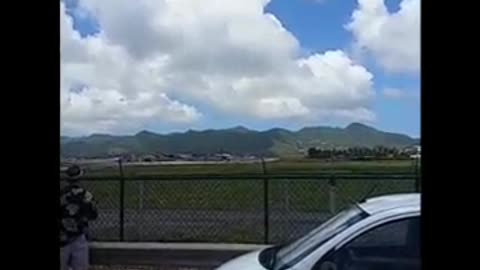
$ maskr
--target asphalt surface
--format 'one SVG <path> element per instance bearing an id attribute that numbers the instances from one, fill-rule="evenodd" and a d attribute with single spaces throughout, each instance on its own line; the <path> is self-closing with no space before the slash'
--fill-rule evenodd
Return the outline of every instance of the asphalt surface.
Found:
<path id="1" fill-rule="evenodd" d="M 261 160 L 257 159 L 244 159 L 246 160 L 238 159 L 240 160 L 232 159 L 234 160 L 216 161 L 185 161 L 181 160 L 165 161 L 140 162 L 128 162 L 124 163 L 124 166 L 144 166 L 167 165 L 205 165 L 212 164 L 210 165 L 229 164 L 252 164 L 261 163 Z M 278 161 L 278 158 L 267 158 L 263 160 L 266 162 L 271 162 Z"/>

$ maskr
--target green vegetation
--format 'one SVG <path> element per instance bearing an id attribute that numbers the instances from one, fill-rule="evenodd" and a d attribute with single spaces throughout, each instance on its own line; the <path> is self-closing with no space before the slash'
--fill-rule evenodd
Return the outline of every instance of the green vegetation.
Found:
<path id="1" fill-rule="evenodd" d="M 310 158 L 328 160 L 409 160 L 411 154 L 418 154 L 417 150 L 401 151 L 396 148 L 390 148 L 382 146 L 378 146 L 373 148 L 361 147 L 356 147 L 344 149 L 318 149 L 313 147 L 308 149 L 308 157 Z"/>

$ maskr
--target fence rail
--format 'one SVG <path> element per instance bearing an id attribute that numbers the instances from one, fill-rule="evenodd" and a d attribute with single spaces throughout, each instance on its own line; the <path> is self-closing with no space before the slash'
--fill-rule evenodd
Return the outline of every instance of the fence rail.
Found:
<path id="1" fill-rule="evenodd" d="M 223 175 L 166 175 L 124 176 L 122 170 L 118 177 L 88 177 L 81 180 L 81 184 L 91 191 L 97 199 L 100 218 L 91 224 L 90 233 L 91 240 L 104 241 L 204 242 L 232 242 L 274 244 L 289 241 L 304 234 L 320 224 L 351 202 L 362 198 L 367 195 L 371 196 L 394 193 L 402 193 L 419 191 L 420 174 L 411 173 L 395 174 L 366 173 L 358 174 L 279 174 L 271 175 L 265 169 L 263 174 Z"/>

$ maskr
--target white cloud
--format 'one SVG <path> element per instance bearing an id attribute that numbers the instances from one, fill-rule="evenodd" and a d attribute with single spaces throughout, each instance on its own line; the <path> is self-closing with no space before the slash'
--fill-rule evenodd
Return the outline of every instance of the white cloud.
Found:
<path id="1" fill-rule="evenodd" d="M 193 107 L 171 99 L 164 92 L 154 89 L 160 85 L 147 75 L 148 69 L 148 63 L 135 61 L 121 45 L 113 44 L 106 39 L 103 33 L 93 37 L 83 38 L 72 27 L 72 19 L 65 12 L 63 3 L 61 3 L 61 122 L 62 132 L 70 134 L 82 134 L 96 132 L 127 132 L 142 128 L 146 124 L 156 121 L 182 122 L 187 123 L 197 119 L 202 115 Z M 84 85 L 82 89 L 75 91 L 70 90 L 79 84 Z"/>
<path id="2" fill-rule="evenodd" d="M 66 13 L 61 2 L 61 57 L 62 131 L 72 133 L 135 131 L 146 125 L 158 122 L 181 123 L 193 123 L 203 115 L 194 104 L 203 104 L 223 113 L 247 118 L 313 120 L 320 121 L 324 118 L 350 119 L 357 121 L 370 121 L 376 117 L 369 107 L 374 93 L 372 89 L 373 75 L 363 67 L 355 64 L 343 51 L 335 50 L 304 57 L 300 56 L 301 48 L 298 40 L 282 26 L 275 16 L 264 11 L 267 0 L 201 0 L 101 0 L 80 0 L 81 9 L 88 12 L 97 19 L 101 30 L 97 35 L 83 38 L 72 27 L 72 20 Z M 79 85 L 85 86 L 82 91 L 70 91 Z"/>
<path id="3" fill-rule="evenodd" d="M 396 100 L 417 100 L 420 98 L 419 97 L 418 93 L 405 90 L 396 88 L 386 88 L 383 90 L 383 94 L 386 98 Z"/>
<path id="4" fill-rule="evenodd" d="M 385 5 L 384 0 L 358 0 L 358 8 L 353 12 L 351 22 L 345 27 L 354 34 L 356 50 L 365 50 L 373 55 L 378 62 L 387 70 L 393 72 L 418 72 L 420 69 L 420 0 L 403 0 L 400 4 L 400 9 L 394 13 L 390 13 Z"/>

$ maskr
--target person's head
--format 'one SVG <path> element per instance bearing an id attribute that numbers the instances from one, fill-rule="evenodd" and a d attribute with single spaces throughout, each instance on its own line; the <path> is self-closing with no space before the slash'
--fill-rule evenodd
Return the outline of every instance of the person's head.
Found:
<path id="1" fill-rule="evenodd" d="M 65 172 L 67 176 L 67 181 L 71 183 L 74 182 L 78 181 L 78 180 L 83 174 L 83 170 L 77 165 L 73 165 L 69 167 Z"/>

